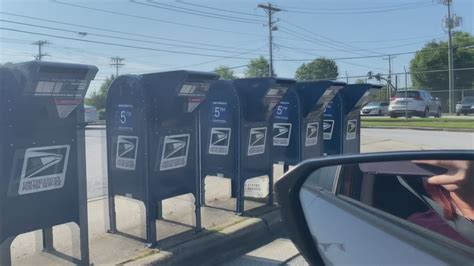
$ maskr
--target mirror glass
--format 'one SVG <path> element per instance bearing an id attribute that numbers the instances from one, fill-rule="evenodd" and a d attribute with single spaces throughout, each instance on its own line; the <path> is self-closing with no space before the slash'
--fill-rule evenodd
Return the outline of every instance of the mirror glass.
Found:
<path id="1" fill-rule="evenodd" d="M 421 161 L 412 161 L 375 162 L 356 164 L 338 165 L 321 168 L 310 174 L 301 189 L 300 194 L 300 200 L 306 220 L 313 237 L 317 238 L 319 243 L 325 243 L 325 239 L 331 243 L 347 243 L 352 235 L 354 241 L 360 241 L 358 234 L 364 234 L 368 238 L 385 238 L 384 233 L 379 226 L 373 226 L 376 220 L 368 221 L 354 214 L 352 210 L 356 209 L 383 217 L 387 223 L 396 223 L 407 229 L 405 232 L 427 234 L 437 239 L 454 243 L 460 243 L 466 246 L 474 247 L 474 161 L 419 160 Z M 347 248 L 334 245 L 334 250 L 341 252 L 341 248 L 347 253 Z M 391 242 L 384 239 L 383 244 L 387 249 Z M 320 250 L 325 248 L 319 245 Z M 350 204 L 339 204 L 346 202 Z M 396 241 L 391 244 L 396 245 Z"/>

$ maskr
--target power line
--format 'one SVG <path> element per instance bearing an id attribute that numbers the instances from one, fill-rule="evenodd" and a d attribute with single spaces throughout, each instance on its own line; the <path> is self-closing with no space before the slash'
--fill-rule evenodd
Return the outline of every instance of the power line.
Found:
<path id="1" fill-rule="evenodd" d="M 87 35 L 94 36 L 108 38 L 123 40 L 129 41 L 133 41 L 143 43 L 147 43 L 163 45 L 193 49 L 212 51 L 229 52 L 236 52 L 234 51 L 227 50 L 212 48 L 205 48 L 186 45 L 173 44 L 151 41 L 149 41 L 124 37 L 115 36 L 85 32 L 78 31 L 59 28 L 33 24 L 19 22 L 15 21 L 7 20 L 0 19 L 1 22 L 5 22 L 14 24 L 40 28 L 53 30 L 71 33 L 77 34 L 81 36 L 89 36 Z"/>
<path id="2" fill-rule="evenodd" d="M 389 53 L 378 55 L 355 56 L 349 57 L 343 57 L 329 58 L 327 59 L 336 60 L 342 60 L 359 59 L 374 58 L 378 58 L 385 57 L 389 55 L 394 56 L 412 54 L 420 53 L 429 52 L 446 49 L 448 49 L 448 47 L 438 47 L 436 48 L 425 48 L 422 50 L 413 51 L 401 52 L 393 53 Z M 275 61 L 292 61 L 296 62 L 311 61 L 315 59 L 313 58 L 304 58 L 300 59 L 296 59 L 278 60 Z M 474 47 L 474 46 L 470 45 L 465 45 L 467 46 L 454 46 L 452 47 L 459 48 L 464 48 L 473 49 Z M 294 48 L 285 46 L 277 45 L 279 46 L 296 50 L 300 50 L 298 48 Z M 320 55 L 314 54 L 316 56 L 325 57 Z M 303 52 L 303 53 L 312 55 L 309 53 Z"/>
<path id="3" fill-rule="evenodd" d="M 448 69 L 442 69 L 440 70 L 431 70 L 417 71 L 413 71 L 405 72 L 408 74 L 417 74 L 434 73 L 447 72 L 450 70 Z M 366 78 L 367 76 L 367 74 L 363 74 L 365 75 L 358 75 L 346 77 L 337 77 L 337 79 L 341 79 L 352 78 L 350 79 L 357 78 Z M 452 69 L 455 71 L 467 71 L 474 70 L 474 67 L 468 67 L 466 68 L 460 68 Z M 399 72 L 395 73 L 392 73 L 392 75 L 403 75 L 406 73 L 404 72 Z M 378 75 L 383 76 L 387 76 L 390 74 L 386 73 L 378 73 Z M 326 80 L 324 79 L 318 79 L 321 80 Z"/>
<path id="4" fill-rule="evenodd" d="M 328 43 L 342 47 L 353 49 L 364 50 L 368 52 L 377 53 L 368 49 L 364 49 L 351 45 L 349 45 L 340 41 L 336 40 L 333 39 L 314 32 L 305 28 L 290 22 L 286 20 L 283 20 L 283 21 L 291 26 L 292 26 L 307 33 L 315 35 L 323 39 L 327 40 L 327 44 Z"/>
<path id="5" fill-rule="evenodd" d="M 209 12 L 202 11 L 198 11 L 191 9 L 186 8 L 167 4 L 154 2 L 153 0 L 148 0 L 148 2 L 154 4 L 149 4 L 141 2 L 137 0 L 130 0 L 130 2 L 143 5 L 161 9 L 182 13 L 209 18 L 224 20 L 236 22 L 249 23 L 253 24 L 258 23 L 262 23 L 261 21 L 257 20 L 231 16 L 221 15 Z"/>
<path id="6" fill-rule="evenodd" d="M 117 15 L 134 18 L 144 20 L 159 22 L 176 25 L 187 27 L 195 28 L 212 31 L 222 32 L 245 35 L 259 36 L 261 35 L 245 32 L 241 32 L 225 30 L 221 29 L 202 26 L 198 26 L 196 25 L 170 21 L 166 20 L 149 17 L 141 16 L 130 14 L 113 11 L 104 9 L 96 8 L 75 4 L 70 3 L 62 2 L 58 0 L 51 0 L 56 3 L 73 7 L 89 10 L 105 13 Z"/>
<path id="7" fill-rule="evenodd" d="M 312 15 L 344 15 L 365 14 L 384 13 L 398 11 L 402 11 L 410 9 L 414 9 L 427 7 L 434 6 L 434 4 L 432 3 L 427 3 L 425 4 L 419 4 L 408 6 L 399 7 L 383 9 L 375 10 L 356 11 L 340 12 L 326 12 L 302 11 L 287 9 L 283 10 L 283 11 L 291 13 L 303 14 Z"/>
<path id="8" fill-rule="evenodd" d="M 393 39 L 375 40 L 362 40 L 356 41 L 358 40 L 349 41 L 347 42 L 354 43 L 372 43 L 389 42 L 393 42 L 410 40 L 421 39 L 427 39 L 432 38 L 430 39 L 435 39 L 445 36 L 443 35 L 438 35 L 434 36 L 429 35 L 425 36 L 413 37 L 403 38 Z"/>
<path id="9" fill-rule="evenodd" d="M 383 50 L 401 47 L 410 46 L 417 44 L 427 43 L 426 42 L 428 41 L 418 42 L 420 41 L 416 42 L 402 44 L 382 47 L 370 48 L 372 50 Z M 289 48 L 295 48 L 304 51 L 310 51 L 325 52 L 336 51 L 335 49 L 327 50 L 316 49 L 314 48 L 300 47 L 288 46 L 279 44 L 280 47 Z M 385 54 L 381 53 L 380 52 L 380 56 L 382 56 Z"/>
<path id="10" fill-rule="evenodd" d="M 295 9 L 302 9 L 308 11 L 316 10 L 320 11 L 322 10 L 327 11 L 331 11 L 350 10 L 348 11 L 358 10 L 377 9 L 390 8 L 408 6 L 415 4 L 423 3 L 427 3 L 428 2 L 426 0 L 422 0 L 416 2 L 412 1 L 409 3 L 402 3 L 393 5 L 383 6 L 373 6 L 372 2 L 370 7 L 360 7 L 358 4 L 358 7 L 354 7 L 346 8 L 342 7 L 332 8 L 327 8 L 319 7 L 316 9 L 311 8 L 307 7 L 295 6 L 286 6 L 286 8 Z M 429 0 L 428 0 L 429 3 L 431 1 Z"/>
<path id="11" fill-rule="evenodd" d="M 357 66 L 367 68 L 371 68 L 385 70 L 385 69 L 360 64 L 344 61 L 342 60 L 349 59 L 355 59 L 357 58 L 352 57 L 348 58 L 328 58 L 324 56 L 315 54 L 311 54 L 306 52 L 301 52 L 301 53 L 313 55 L 313 56 L 325 58 L 331 60 L 337 61 L 341 63 Z M 297 59 L 278 59 L 274 61 L 285 62 L 303 62 L 312 61 L 315 59 L 313 58 L 311 59 L 307 59 L 303 60 Z M 366 58 L 368 57 L 358 57 L 357 59 Z M 292 49 L 297 51 L 299 50 L 297 49 Z"/>
<path id="12" fill-rule="evenodd" d="M 213 63 L 227 59 L 228 58 L 220 58 L 222 59 L 217 59 L 209 61 L 193 64 L 177 67 L 171 69 L 169 70 L 180 69 L 191 67 L 199 66 L 211 63 Z M 259 48 L 246 51 L 236 54 L 234 55 L 237 56 L 238 56 L 246 54 L 250 52 L 252 52 L 260 50 L 265 47 L 267 45 L 260 47 Z M 228 68 L 231 69 L 233 68 Z"/>
<path id="13" fill-rule="evenodd" d="M 253 58 L 233 57 L 225 56 L 221 55 L 217 55 L 197 53 L 178 51 L 169 50 L 146 47 L 130 45 L 98 41 L 82 39 L 69 37 L 57 35 L 41 33 L 34 32 L 15 29 L 10 28 L 0 27 L 0 30 L 3 30 L 24 33 L 34 35 L 50 37 L 78 41 L 106 45 L 121 47 L 153 51 L 159 52 L 163 52 L 177 54 L 181 54 L 208 57 L 222 58 L 245 59 L 249 60 Z"/>
<path id="14" fill-rule="evenodd" d="M 309 37 L 298 33 L 293 33 L 287 30 L 283 29 L 280 28 L 279 31 L 291 36 L 297 37 L 303 40 L 314 44 L 319 45 L 326 47 L 335 49 L 335 50 L 354 54 L 365 55 L 358 52 L 353 51 L 355 50 L 346 49 L 335 47 L 331 45 L 326 44 L 326 42 Z"/>
<path id="15" fill-rule="evenodd" d="M 263 18 L 265 18 L 265 16 L 249 13 L 236 11 L 232 10 L 225 9 L 208 6 L 199 4 L 191 3 L 181 0 L 175 0 L 178 2 L 182 4 L 190 5 L 192 6 L 219 11 L 231 13 L 236 14 L 246 15 L 251 16 Z"/>
<path id="16" fill-rule="evenodd" d="M 107 32 L 123 34 L 154 39 L 170 41 L 172 42 L 185 43 L 196 45 L 225 48 L 239 50 L 243 49 L 241 47 L 218 45 L 206 43 L 195 42 L 182 40 L 159 37 L 152 35 L 148 35 L 129 32 L 119 31 L 116 30 L 97 27 L 93 27 L 85 25 L 71 23 L 60 21 L 54 20 L 35 17 L 27 16 L 13 13 L 5 12 L 0 11 L 0 14 L 4 14 L 12 16 L 24 18 L 52 23 L 63 25 L 78 27 L 97 30 Z"/>

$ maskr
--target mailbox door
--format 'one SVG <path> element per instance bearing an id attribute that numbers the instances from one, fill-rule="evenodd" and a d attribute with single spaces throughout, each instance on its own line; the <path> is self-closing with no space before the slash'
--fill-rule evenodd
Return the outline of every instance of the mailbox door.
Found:
<path id="1" fill-rule="evenodd" d="M 324 150 L 324 154 L 331 155 L 342 154 L 342 140 L 343 138 L 342 133 L 343 119 L 342 106 L 340 93 L 338 93 L 333 99 L 326 107 L 323 117 L 323 128 Z"/>
<path id="2" fill-rule="evenodd" d="M 226 82 L 218 81 L 211 88 L 206 100 L 201 107 L 200 116 L 202 155 L 201 159 L 203 176 L 221 174 L 225 177 L 235 177 L 235 171 L 237 158 L 237 137 L 238 139 L 237 125 L 239 114 L 237 103 L 238 98 L 230 84 Z"/>
<path id="3" fill-rule="evenodd" d="M 145 187 L 147 178 L 145 168 L 146 167 L 147 141 L 146 131 L 147 127 L 145 102 L 145 98 L 140 79 L 133 76 L 119 76 L 112 84 L 109 90 L 107 101 L 107 133 L 109 190 L 116 195 L 120 195 L 145 201 L 147 198 Z"/>
<path id="4" fill-rule="evenodd" d="M 272 116 L 272 125 L 273 163 L 283 162 L 293 165 L 297 164 L 300 160 L 299 156 L 300 152 L 300 105 L 298 96 L 294 90 L 290 89 L 288 93 L 284 96 L 274 108 Z"/>
<path id="5" fill-rule="evenodd" d="M 76 119 L 78 114 L 84 114 L 82 105 L 77 106 L 67 117 L 62 118 L 58 117 L 54 98 L 37 96 L 23 97 L 17 93 L 12 98 L 8 99 L 11 103 L 6 129 L 2 138 L 5 142 L 1 152 L 5 156 L 1 159 L 4 163 L 2 175 L 1 223 L 3 237 L 12 236 L 26 232 L 72 221 L 78 223 L 79 218 L 78 157 L 77 140 L 79 130 L 76 126 Z"/>
<path id="6" fill-rule="evenodd" d="M 150 150 L 151 154 L 150 161 L 150 167 L 149 192 L 153 200 L 160 200 L 184 194 L 191 193 L 195 194 L 197 190 L 196 173 L 197 175 L 197 158 L 196 154 L 197 150 L 197 132 L 193 126 L 194 119 L 188 118 L 179 119 L 180 121 L 187 120 L 192 123 L 182 123 L 189 126 L 179 125 L 175 127 L 160 127 L 154 132 L 150 132 L 149 137 L 154 139 L 150 143 Z"/>
<path id="7" fill-rule="evenodd" d="M 243 180 L 258 176 L 271 174 L 273 162 L 272 163 L 271 148 L 272 148 L 270 127 L 268 122 L 247 122 L 243 121 L 241 128 L 241 176 Z"/>

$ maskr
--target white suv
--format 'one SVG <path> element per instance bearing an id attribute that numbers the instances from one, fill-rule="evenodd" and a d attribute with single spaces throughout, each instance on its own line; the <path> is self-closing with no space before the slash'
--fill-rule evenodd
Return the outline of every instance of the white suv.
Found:
<path id="1" fill-rule="evenodd" d="M 389 107 L 389 113 L 390 117 L 395 118 L 401 116 L 405 116 L 405 112 L 407 112 L 409 117 L 413 116 L 428 117 L 432 115 L 436 117 L 441 117 L 441 104 L 438 98 L 433 98 L 429 92 L 425 90 L 410 90 L 406 91 L 402 90 L 397 92 L 391 99 Z"/>

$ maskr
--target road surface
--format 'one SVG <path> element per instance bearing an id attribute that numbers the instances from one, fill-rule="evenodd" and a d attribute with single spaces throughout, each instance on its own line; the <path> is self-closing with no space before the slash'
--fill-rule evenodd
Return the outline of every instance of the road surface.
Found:
<path id="1" fill-rule="evenodd" d="M 382 146 L 384 141 L 393 140 L 402 143 L 406 143 L 416 145 L 424 149 L 474 149 L 474 133 L 470 132 L 455 132 L 433 131 L 402 129 L 362 129 L 362 142 L 380 141 Z M 106 151 L 105 130 L 104 126 L 96 126 L 92 127 L 88 127 L 86 131 L 86 153 L 88 193 L 88 198 L 93 198 L 107 195 L 107 162 Z"/>
<path id="2" fill-rule="evenodd" d="M 474 149 L 474 133 L 470 132 L 459 132 L 437 131 L 422 130 L 400 129 L 362 129 L 362 138 L 373 138 L 391 140 L 417 145 L 434 149 Z"/>

